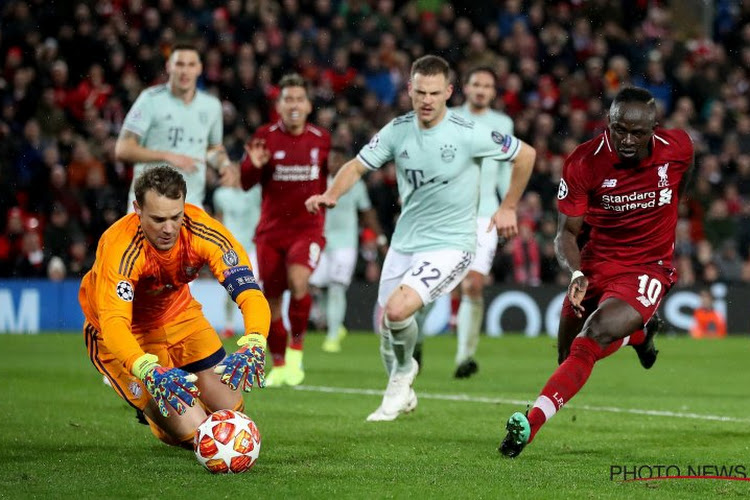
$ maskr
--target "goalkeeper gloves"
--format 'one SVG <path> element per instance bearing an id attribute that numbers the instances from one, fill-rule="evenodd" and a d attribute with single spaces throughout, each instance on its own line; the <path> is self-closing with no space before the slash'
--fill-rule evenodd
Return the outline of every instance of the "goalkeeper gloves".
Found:
<path id="1" fill-rule="evenodd" d="M 145 354 L 136 360 L 133 366 L 132 373 L 142 381 L 148 391 L 157 403 L 160 413 L 165 417 L 169 416 L 167 404 L 176 410 L 179 415 L 185 414 L 186 405 L 190 407 L 194 406 L 196 399 L 200 394 L 198 388 L 194 383 L 198 377 L 178 368 L 168 368 L 158 365 L 158 357 L 152 354 Z"/>
<path id="2" fill-rule="evenodd" d="M 221 381 L 226 384 L 233 390 L 240 388 L 247 393 L 252 389 L 254 381 L 257 377 L 258 387 L 265 387 L 265 376 L 264 371 L 266 340 L 261 334 L 251 333 L 240 338 L 237 343 L 241 349 L 228 356 L 215 368 L 214 372 L 221 375 Z"/>

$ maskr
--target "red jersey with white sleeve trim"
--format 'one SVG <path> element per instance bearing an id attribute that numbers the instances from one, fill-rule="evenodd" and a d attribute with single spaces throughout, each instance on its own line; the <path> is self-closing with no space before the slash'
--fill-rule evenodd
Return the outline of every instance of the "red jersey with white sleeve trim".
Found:
<path id="1" fill-rule="evenodd" d="M 582 260 L 613 261 L 625 266 L 653 263 L 671 266 L 674 247 L 680 185 L 693 160 L 693 144 L 687 133 L 681 130 L 657 129 L 652 139 L 650 155 L 633 168 L 624 166 L 612 145 L 608 131 L 578 146 L 565 162 L 558 193 L 558 207 L 560 212 L 570 217 L 584 216 L 584 222 L 591 226 L 590 238 L 582 250 Z"/>
<path id="2" fill-rule="evenodd" d="M 241 162 L 241 177 L 243 189 L 248 189 L 253 185 L 260 182 L 262 189 L 261 213 L 255 236 L 256 241 L 302 233 L 311 233 L 323 234 L 324 224 L 324 211 L 311 215 L 306 209 L 304 203 L 309 196 L 323 193 L 327 186 L 328 169 L 327 164 L 330 147 L 330 135 L 326 130 L 308 123 L 301 135 L 292 135 L 286 130 L 281 121 L 271 124 L 267 124 L 257 129 L 250 142 L 257 139 L 263 139 L 270 153 L 269 161 L 260 169 L 254 167 L 246 153 Z"/>

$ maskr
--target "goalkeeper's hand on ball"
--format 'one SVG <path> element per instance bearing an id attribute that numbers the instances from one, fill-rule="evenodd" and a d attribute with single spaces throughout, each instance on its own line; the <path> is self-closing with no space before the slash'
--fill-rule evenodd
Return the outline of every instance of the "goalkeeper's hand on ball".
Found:
<path id="1" fill-rule="evenodd" d="M 221 381 L 226 384 L 233 390 L 240 388 L 247 393 L 251 390 L 256 379 L 258 387 L 265 387 L 265 375 L 264 371 L 266 340 L 263 335 L 256 333 L 251 333 L 240 338 L 237 343 L 241 347 L 237 351 L 226 357 L 213 371 L 221 376 Z"/>
<path id="2" fill-rule="evenodd" d="M 200 394 L 199 390 L 194 383 L 198 377 L 179 368 L 167 368 L 159 365 L 157 356 L 150 354 L 145 354 L 136 360 L 133 366 L 132 373 L 142 381 L 148 391 L 157 403 L 160 413 L 165 417 L 169 417 L 167 403 L 180 415 L 185 414 L 186 406 L 193 407 Z"/>

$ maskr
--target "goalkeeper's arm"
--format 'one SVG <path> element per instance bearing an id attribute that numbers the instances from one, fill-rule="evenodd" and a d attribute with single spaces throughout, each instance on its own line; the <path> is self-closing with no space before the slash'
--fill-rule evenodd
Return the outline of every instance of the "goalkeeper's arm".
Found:
<path id="1" fill-rule="evenodd" d="M 270 308 L 264 295 L 258 290 L 250 289 L 244 291 L 237 296 L 236 301 L 242 312 L 246 335 L 240 338 L 237 343 L 240 348 L 234 353 L 230 355 L 215 368 L 215 373 L 221 375 L 221 381 L 227 384 L 233 390 L 241 389 L 245 391 L 250 391 L 256 379 L 259 387 L 265 387 L 265 376 L 264 369 L 266 344 L 270 323 Z"/>

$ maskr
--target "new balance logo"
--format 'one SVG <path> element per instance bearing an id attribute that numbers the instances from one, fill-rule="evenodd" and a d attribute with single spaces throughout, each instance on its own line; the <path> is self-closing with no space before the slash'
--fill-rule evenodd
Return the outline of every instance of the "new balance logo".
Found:
<path id="1" fill-rule="evenodd" d="M 666 188 L 659 191 L 659 197 L 658 206 L 661 206 L 670 204 L 672 200 L 672 196 L 673 192 L 672 189 Z"/>
<path id="2" fill-rule="evenodd" d="M 602 184 L 601 188 L 612 188 L 616 187 L 617 181 L 617 179 L 605 179 Z"/>
<path id="3" fill-rule="evenodd" d="M 409 159 L 409 156 L 407 150 L 404 150 L 399 156 L 399 158 L 405 159 Z"/>

